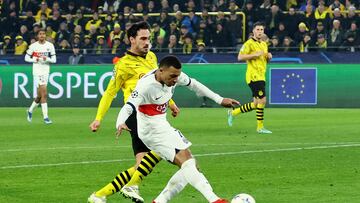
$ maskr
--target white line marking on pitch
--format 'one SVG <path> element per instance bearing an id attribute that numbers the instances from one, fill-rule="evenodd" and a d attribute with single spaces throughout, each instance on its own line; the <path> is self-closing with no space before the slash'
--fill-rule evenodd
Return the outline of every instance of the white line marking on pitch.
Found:
<path id="1" fill-rule="evenodd" d="M 58 147 L 36 148 L 22 148 L 6 149 L 0 150 L 0 152 L 14 152 L 33 151 L 64 150 L 93 149 L 110 149 L 110 150 L 118 148 L 130 148 L 131 146 L 130 144 L 128 145 L 105 146 L 72 146 Z M 195 147 L 210 146 L 253 146 L 272 145 L 276 145 L 274 146 L 283 145 L 337 145 L 356 144 L 360 144 L 359 142 L 330 142 L 326 143 L 250 143 L 228 144 L 194 144 L 191 146 Z"/>
<path id="2" fill-rule="evenodd" d="M 260 153 L 275 152 L 294 151 L 307 150 L 323 149 L 338 148 L 355 147 L 359 147 L 360 143 L 358 144 L 334 145 L 328 146 L 322 146 L 300 147 L 289 148 L 277 149 L 257 150 L 243 151 L 231 152 L 213 153 L 199 154 L 195 154 L 195 157 L 217 156 L 229 155 L 244 154 Z M 10 169 L 25 168 L 46 167 L 56 166 L 71 165 L 93 164 L 102 163 L 110 163 L 119 162 L 134 161 L 134 159 L 120 159 L 118 160 L 105 160 L 93 161 L 71 162 L 60 163 L 48 164 L 36 164 L 22 165 L 8 166 L 4 166 L 0 167 L 0 169 Z"/>

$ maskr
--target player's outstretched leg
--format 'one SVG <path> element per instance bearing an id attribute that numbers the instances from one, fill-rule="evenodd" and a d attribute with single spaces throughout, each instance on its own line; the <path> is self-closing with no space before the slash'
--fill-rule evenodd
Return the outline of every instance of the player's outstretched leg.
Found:
<path id="1" fill-rule="evenodd" d="M 29 108 L 28 110 L 27 108 L 27 118 L 28 122 L 31 122 L 32 120 L 32 114 L 33 112 L 36 108 L 37 106 L 38 108 L 39 102 L 37 102 L 34 100 Z M 40 100 L 39 98 L 38 100 Z"/>
<path id="2" fill-rule="evenodd" d="M 232 126 L 234 116 L 236 116 L 242 113 L 250 112 L 251 111 L 255 109 L 256 108 L 254 103 L 253 102 L 249 102 L 251 103 L 244 104 L 239 107 L 232 110 L 229 110 L 228 113 L 228 125 L 231 126 Z"/>
<path id="3" fill-rule="evenodd" d="M 106 201 L 106 197 L 107 197 L 117 192 L 119 192 L 122 187 L 130 180 L 135 171 L 135 168 L 133 167 L 130 168 L 118 174 L 111 183 L 109 183 L 101 189 L 91 195 L 88 199 L 88 203 L 105 203 Z"/>
<path id="4" fill-rule="evenodd" d="M 141 182 L 144 178 L 146 176 L 150 174 L 155 166 L 155 165 L 159 163 L 161 159 L 162 158 L 155 153 L 156 152 L 150 151 L 144 156 L 139 165 L 137 169 L 134 173 L 130 180 L 120 191 L 126 199 L 127 198 L 128 198 L 135 202 L 144 202 L 144 199 L 140 196 L 138 187 Z"/>

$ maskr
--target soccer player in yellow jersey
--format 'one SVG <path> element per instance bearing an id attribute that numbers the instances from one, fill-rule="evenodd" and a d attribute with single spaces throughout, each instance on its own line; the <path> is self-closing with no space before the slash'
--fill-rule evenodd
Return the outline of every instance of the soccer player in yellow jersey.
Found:
<path id="1" fill-rule="evenodd" d="M 153 52 L 149 51 L 150 47 L 150 26 L 145 22 L 140 22 L 132 25 L 128 31 L 127 35 L 131 43 L 131 47 L 127 52 L 125 56 L 120 59 L 115 66 L 113 76 L 109 83 L 105 92 L 100 101 L 96 117 L 89 127 L 94 132 L 99 129 L 101 122 L 109 108 L 114 98 L 120 89 L 122 89 L 124 96 L 124 102 L 125 104 L 131 93 L 135 88 L 137 81 L 149 71 L 157 68 L 157 57 Z M 126 191 L 122 190 L 126 188 L 131 188 L 130 192 L 138 192 L 138 186 L 141 180 L 151 172 L 153 168 L 161 159 L 157 154 L 149 150 L 138 137 L 137 130 L 137 126 L 136 111 L 126 121 L 127 126 L 131 129 L 130 133 L 132 138 L 132 145 L 136 161 L 136 165 L 116 175 L 115 179 L 93 194 L 88 198 L 88 202 L 93 203 L 102 203 L 106 202 L 106 197 L 120 191 L 126 196 Z M 178 115 L 179 110 L 174 102 L 170 101 L 170 108 L 174 117 Z"/>
<path id="2" fill-rule="evenodd" d="M 228 111 L 228 122 L 229 126 L 232 126 L 233 117 L 242 113 L 250 112 L 256 108 L 257 126 L 257 132 L 263 134 L 268 134 L 273 132 L 266 129 L 263 124 L 264 118 L 264 110 L 266 102 L 265 83 L 265 75 L 266 71 L 267 63 L 272 58 L 272 54 L 268 52 L 268 48 L 267 43 L 261 40 L 264 34 L 265 25 L 257 21 L 253 26 L 253 36 L 245 42 L 240 51 L 238 57 L 238 61 L 247 61 L 246 82 L 250 88 L 252 92 L 253 96 L 253 102 L 248 103 L 242 105 L 238 108 Z"/>

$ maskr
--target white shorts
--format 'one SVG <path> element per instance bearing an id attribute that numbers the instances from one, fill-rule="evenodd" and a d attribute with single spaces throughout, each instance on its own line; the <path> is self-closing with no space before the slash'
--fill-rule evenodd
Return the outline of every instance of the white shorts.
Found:
<path id="1" fill-rule="evenodd" d="M 189 148 L 192 144 L 191 142 L 187 140 L 183 134 L 178 130 L 171 127 L 160 133 L 154 134 L 155 133 L 150 133 L 143 135 L 139 135 L 139 137 L 147 147 L 155 152 L 162 158 L 168 161 L 173 162 L 176 154 L 179 150 L 183 150 Z"/>
<path id="2" fill-rule="evenodd" d="M 45 74 L 43 75 L 34 75 L 34 81 L 35 85 L 37 88 L 41 85 L 47 85 L 48 83 L 49 74 Z"/>

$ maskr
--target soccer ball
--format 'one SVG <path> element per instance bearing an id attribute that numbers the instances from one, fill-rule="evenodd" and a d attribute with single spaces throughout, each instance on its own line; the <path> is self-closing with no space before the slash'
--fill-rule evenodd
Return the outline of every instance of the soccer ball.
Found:
<path id="1" fill-rule="evenodd" d="M 243 193 L 236 195 L 231 201 L 231 203 L 256 203 L 254 198 L 250 195 L 248 194 Z"/>

